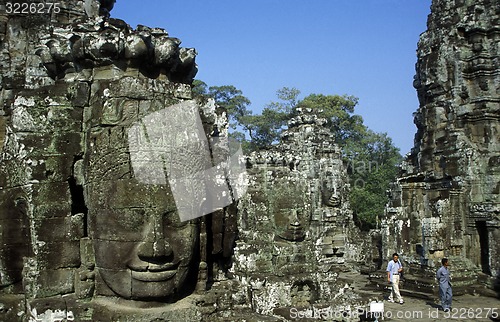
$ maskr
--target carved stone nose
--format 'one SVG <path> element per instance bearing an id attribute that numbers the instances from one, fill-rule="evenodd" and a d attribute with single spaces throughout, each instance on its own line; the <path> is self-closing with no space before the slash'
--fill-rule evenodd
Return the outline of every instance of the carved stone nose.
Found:
<path id="1" fill-rule="evenodd" d="M 153 258 L 158 257 L 164 257 L 168 256 L 172 254 L 172 249 L 169 243 L 164 239 L 160 239 L 153 242 L 146 241 L 140 242 L 138 249 L 138 255 L 141 257 Z"/>
<path id="2" fill-rule="evenodd" d="M 296 227 L 300 227 L 301 225 L 298 216 L 298 211 L 294 209 L 291 211 L 290 222 L 290 226 Z"/>
<path id="3" fill-rule="evenodd" d="M 164 229 L 161 218 L 157 218 L 160 216 L 151 216 L 144 230 L 143 235 L 143 241 L 140 242 L 138 248 L 138 255 L 141 257 L 147 257 L 149 258 L 170 256 L 172 253 L 172 248 L 168 241 L 165 238 L 165 234 Z"/>

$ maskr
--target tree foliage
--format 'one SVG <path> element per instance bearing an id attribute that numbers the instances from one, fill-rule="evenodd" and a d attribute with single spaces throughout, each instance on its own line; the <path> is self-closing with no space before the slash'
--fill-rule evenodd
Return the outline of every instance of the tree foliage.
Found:
<path id="1" fill-rule="evenodd" d="M 362 229 L 366 229 L 375 227 L 378 216 L 382 214 L 388 199 L 386 191 L 397 174 L 397 166 L 402 160 L 400 153 L 386 133 L 376 133 L 363 124 L 362 116 L 355 114 L 355 108 L 358 103 L 358 98 L 346 95 L 333 95 L 311 94 L 301 100 L 297 99 L 301 93 L 298 89 L 285 87 L 277 91 L 277 101 L 272 101 L 265 106 L 260 114 L 253 114 L 248 108 L 250 101 L 243 95 L 241 91 L 230 85 L 209 87 L 201 81 L 194 81 L 193 86 L 193 93 L 198 96 L 213 97 L 218 104 L 226 109 L 230 118 L 230 124 L 233 131 L 231 136 L 241 141 L 245 152 L 255 150 L 264 149 L 278 142 L 280 135 L 286 128 L 287 122 L 296 115 L 298 108 L 306 108 L 315 110 L 317 115 L 327 120 L 327 124 L 334 136 L 337 144 L 342 148 L 343 160 L 348 172 L 351 186 L 350 201 L 356 222 Z"/>
<path id="2" fill-rule="evenodd" d="M 253 115 L 245 119 L 242 126 L 248 129 L 251 143 L 251 148 L 255 150 L 265 148 L 279 141 L 279 137 L 281 133 L 286 127 L 287 122 L 290 118 L 296 106 L 298 95 L 301 93 L 297 89 L 285 87 L 277 91 L 277 96 L 279 100 L 268 103 L 263 109 L 260 115 Z"/>
<path id="3" fill-rule="evenodd" d="M 201 99 L 206 99 L 210 98 L 214 99 L 218 106 L 225 109 L 228 115 L 230 131 L 229 136 L 234 139 L 240 142 L 244 151 L 249 151 L 253 149 L 253 145 L 250 141 L 246 140 L 246 134 L 240 130 L 249 132 L 249 128 L 244 125 L 248 123 L 247 118 L 252 117 L 252 112 L 247 107 L 251 104 L 250 100 L 243 95 L 242 91 L 232 85 L 214 86 L 209 86 L 204 82 L 200 80 L 194 80 L 192 86 L 192 91 L 194 98 Z"/>
<path id="4" fill-rule="evenodd" d="M 237 126 L 244 123 L 244 118 L 252 114 L 247 107 L 251 104 L 250 100 L 243 95 L 242 91 L 232 85 L 214 86 L 207 87 L 207 84 L 199 80 L 195 80 L 192 87 L 193 95 L 197 97 L 213 98 L 218 105 L 226 110 L 228 114 L 230 127 L 234 130 Z"/>
<path id="5" fill-rule="evenodd" d="M 299 102 L 298 106 L 304 108 L 309 108 L 317 110 L 317 115 L 328 120 L 328 124 L 335 137 L 336 143 L 342 146 L 347 142 L 360 139 L 363 135 L 365 130 L 361 116 L 353 114 L 354 112 L 354 107 L 358 104 L 358 100 L 355 96 L 339 95 L 333 95 L 311 94 Z"/>
<path id="6" fill-rule="evenodd" d="M 394 145 L 391 138 L 384 133 L 376 133 L 370 130 L 365 127 L 365 133 L 359 140 L 346 142 L 347 144 L 342 147 L 344 155 L 344 163 L 346 164 L 351 186 L 350 197 L 351 208 L 359 225 L 363 228 L 372 228 L 376 225 L 377 217 L 383 213 L 386 204 L 388 200 L 387 191 L 391 182 L 396 178 L 398 170 L 398 165 L 402 159 L 398 149 Z"/>

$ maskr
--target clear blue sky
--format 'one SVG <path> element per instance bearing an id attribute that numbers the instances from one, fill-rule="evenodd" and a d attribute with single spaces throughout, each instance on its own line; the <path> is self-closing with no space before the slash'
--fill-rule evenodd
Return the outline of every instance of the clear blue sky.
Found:
<path id="1" fill-rule="evenodd" d="M 417 42 L 420 34 L 426 30 L 426 22 L 432 0 L 192 0 L 117 0 L 111 15 L 124 20 L 134 28 L 139 24 L 167 29 L 170 36 L 181 39 L 183 47 L 194 47 L 198 51 L 197 62 L 199 71 L 196 77 L 209 85 L 235 85 L 252 103 L 251 108 L 256 114 L 269 102 L 276 99 L 276 90 L 285 86 L 300 89 L 302 98 L 312 93 L 323 94 L 349 94 L 360 98 L 356 113 L 362 115 L 366 125 L 374 131 L 388 133 L 403 155 L 411 150 L 416 129 L 412 114 L 418 107 L 416 92 L 412 85 L 415 70 Z"/>

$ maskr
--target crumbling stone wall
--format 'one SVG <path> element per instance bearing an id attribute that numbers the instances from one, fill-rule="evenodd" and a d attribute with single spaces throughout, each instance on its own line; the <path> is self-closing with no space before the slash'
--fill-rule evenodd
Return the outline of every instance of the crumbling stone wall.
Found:
<path id="1" fill-rule="evenodd" d="M 455 275 L 454 291 L 460 292 L 465 289 L 460 287 L 474 283 L 478 276 L 497 276 L 500 271 L 500 213 L 499 122 L 500 94 L 499 0 L 433 0 L 428 22 L 428 30 L 420 36 L 414 84 L 421 105 L 413 117 L 416 125 L 415 145 L 403 164 L 401 173 L 391 192 L 391 200 L 387 208 L 383 228 L 384 236 L 384 255 L 388 258 L 393 251 L 398 251 L 416 274 L 432 276 L 442 257 L 450 257 L 455 264 L 452 268 Z M 433 278 L 409 281 L 422 290 L 432 288 Z"/>

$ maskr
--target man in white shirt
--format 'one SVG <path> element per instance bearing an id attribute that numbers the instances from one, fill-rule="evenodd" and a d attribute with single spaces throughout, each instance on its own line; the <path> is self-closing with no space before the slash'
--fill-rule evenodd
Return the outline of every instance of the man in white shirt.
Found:
<path id="1" fill-rule="evenodd" d="M 386 271 L 387 271 L 387 277 L 389 284 L 390 282 L 392 287 L 391 289 L 391 293 L 388 300 L 390 302 L 394 302 L 394 295 L 396 296 L 396 300 L 401 304 L 404 303 L 403 299 L 400 294 L 399 287 L 400 275 L 403 270 L 403 266 L 399 260 L 399 256 L 396 252 L 393 255 L 393 260 L 389 261 Z"/>

